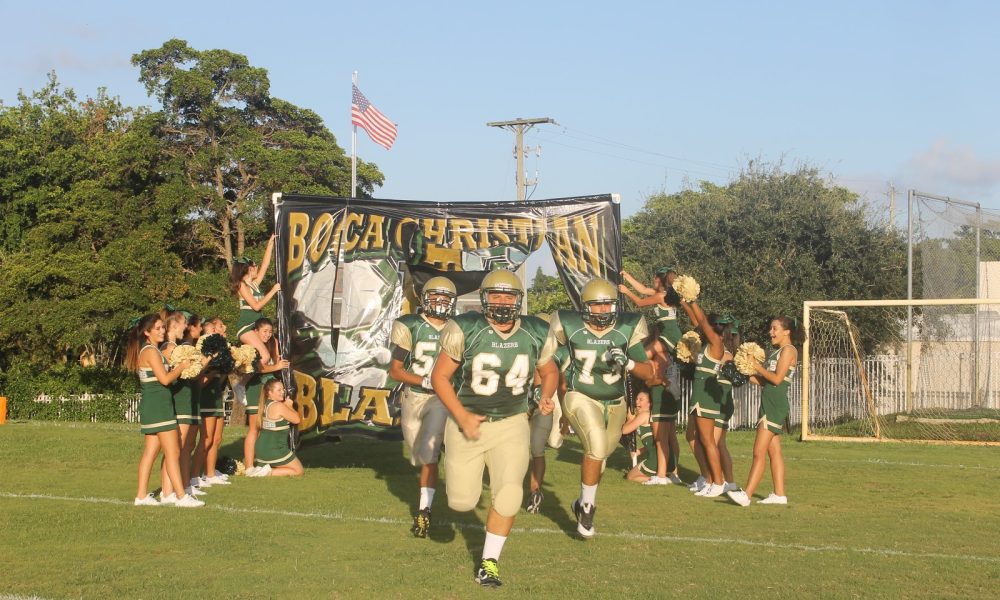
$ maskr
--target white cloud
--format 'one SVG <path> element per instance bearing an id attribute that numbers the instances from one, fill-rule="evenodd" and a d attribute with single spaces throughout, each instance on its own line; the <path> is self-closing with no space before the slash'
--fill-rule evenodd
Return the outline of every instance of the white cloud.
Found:
<path id="1" fill-rule="evenodd" d="M 944 188 L 957 188 L 967 193 L 983 194 L 994 190 L 1000 185 L 1000 159 L 979 156 L 972 147 L 954 144 L 944 139 L 938 139 L 933 142 L 929 148 L 915 155 L 904 164 L 904 173 L 919 181 L 937 184 Z"/>

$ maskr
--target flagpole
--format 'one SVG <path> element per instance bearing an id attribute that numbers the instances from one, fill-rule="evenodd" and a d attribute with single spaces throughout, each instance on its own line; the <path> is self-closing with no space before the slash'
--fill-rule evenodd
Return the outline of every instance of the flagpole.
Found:
<path id="1" fill-rule="evenodd" d="M 352 159 L 351 163 L 352 167 L 351 182 L 351 196 L 352 198 L 356 197 L 357 174 L 356 161 L 357 163 L 356 152 L 357 126 L 352 123 Z M 358 71 L 354 71 L 352 75 L 352 85 L 356 87 Z"/>

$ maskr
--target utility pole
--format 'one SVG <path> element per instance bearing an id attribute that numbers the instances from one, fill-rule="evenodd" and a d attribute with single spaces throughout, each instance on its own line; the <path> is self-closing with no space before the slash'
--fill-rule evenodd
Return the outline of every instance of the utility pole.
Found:
<path id="1" fill-rule="evenodd" d="M 895 211 L 896 189 L 893 183 L 890 181 L 888 195 L 889 199 L 888 206 L 888 224 L 890 229 L 895 229 Z"/>
<path id="2" fill-rule="evenodd" d="M 525 149 L 523 145 L 523 134 L 537 124 L 557 124 L 552 118 L 543 118 L 523 119 L 519 118 L 514 120 L 494 122 L 488 122 L 486 126 L 502 128 L 515 132 L 515 143 L 514 152 L 516 160 L 516 199 L 524 202 L 526 185 L 524 169 L 524 159 Z M 517 274 L 525 290 L 522 306 L 522 314 L 527 314 L 528 307 L 527 298 L 527 291 L 526 268 L 523 263 L 518 267 Z"/>
<path id="3" fill-rule="evenodd" d="M 495 122 L 488 122 L 487 126 L 507 129 L 515 132 L 515 143 L 514 152 L 516 160 L 516 197 L 519 202 L 525 200 L 525 194 L 526 184 L 524 168 L 524 159 L 525 149 L 523 145 L 523 139 L 524 133 L 531 129 L 534 125 L 541 124 L 557 124 L 552 118 L 544 118 L 522 119 L 519 118 L 514 120 Z"/>

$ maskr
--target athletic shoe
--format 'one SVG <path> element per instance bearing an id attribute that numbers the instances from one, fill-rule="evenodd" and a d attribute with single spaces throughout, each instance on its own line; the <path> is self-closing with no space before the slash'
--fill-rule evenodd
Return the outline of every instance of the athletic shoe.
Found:
<path id="1" fill-rule="evenodd" d="M 702 490 L 706 486 L 707 482 L 703 476 L 699 476 L 697 480 L 689 486 L 689 490 L 693 492 L 697 492 Z"/>
<path id="2" fill-rule="evenodd" d="M 175 505 L 176 507 L 189 508 L 201 507 L 206 504 L 202 501 L 197 499 L 191 495 L 185 495 L 184 497 L 176 501 Z"/>
<path id="3" fill-rule="evenodd" d="M 654 476 L 649 477 L 649 479 L 643 482 L 642 481 L 642 485 L 652 486 L 657 485 L 668 485 L 672 483 L 668 478 L 664 477 L 662 478 L 654 475 Z"/>
<path id="4" fill-rule="evenodd" d="M 248 474 L 249 477 L 266 477 L 271 473 L 272 469 L 269 465 L 262 465 L 264 466 L 257 467 L 253 474 Z"/>
<path id="5" fill-rule="evenodd" d="M 149 494 L 142 498 L 138 498 L 138 497 L 134 499 L 134 506 L 159 506 L 160 502 L 151 494 Z"/>
<path id="6" fill-rule="evenodd" d="M 431 522 L 431 512 L 430 508 L 423 508 L 425 509 L 420 509 L 414 519 L 411 531 L 416 538 L 426 538 Z"/>
<path id="7" fill-rule="evenodd" d="M 528 501 L 525 509 L 528 513 L 535 514 L 539 513 L 541 504 L 544 498 L 544 496 L 541 490 L 537 489 L 530 492 Z"/>
<path id="8" fill-rule="evenodd" d="M 212 484 L 207 477 L 199 477 L 196 487 L 203 488 L 211 487 Z"/>
<path id="9" fill-rule="evenodd" d="M 161 491 L 159 500 L 160 504 L 165 505 L 173 505 L 178 501 L 175 493 L 172 493 L 166 496 L 164 496 Z"/>
<path id="10" fill-rule="evenodd" d="M 575 500 L 572 505 L 572 508 L 577 520 L 577 530 L 580 535 L 586 538 L 593 537 L 596 532 L 593 523 L 593 518 L 597 508 L 593 504 L 587 503 L 580 504 L 579 500 Z"/>
<path id="11" fill-rule="evenodd" d="M 779 496 L 773 493 L 763 499 L 758 501 L 758 504 L 767 504 L 784 505 L 788 505 L 787 496 Z"/>
<path id="12" fill-rule="evenodd" d="M 214 476 L 206 480 L 212 485 L 230 485 L 230 482 L 218 476 Z"/>
<path id="13" fill-rule="evenodd" d="M 493 559 L 487 559 L 483 558 L 481 562 L 475 578 L 475 581 L 484 587 L 500 587 L 502 583 L 499 576 L 499 569 L 497 561 Z"/>
<path id="14" fill-rule="evenodd" d="M 199 487 L 201 484 L 201 478 L 197 477 L 192 477 L 189 481 L 189 485 L 193 487 Z"/>
<path id="15" fill-rule="evenodd" d="M 220 471 L 217 468 L 215 471 L 215 476 L 227 481 L 229 480 L 229 475 Z"/>
<path id="16" fill-rule="evenodd" d="M 731 500 L 737 504 L 743 507 L 749 506 L 751 502 L 750 499 L 744 490 L 738 488 L 734 490 L 727 490 L 726 493 Z"/>
<path id="17" fill-rule="evenodd" d="M 196 487 L 191 486 L 185 489 L 186 494 L 196 497 L 198 496 L 207 495 L 207 492 L 203 491 Z"/>
<path id="18" fill-rule="evenodd" d="M 723 485 L 710 484 L 705 492 L 702 496 L 708 498 L 712 498 L 717 497 L 723 494 L 725 489 Z"/>
<path id="19" fill-rule="evenodd" d="M 684 483 L 677 474 L 670 473 L 667 477 L 668 480 L 672 483 L 678 485 L 684 485 Z"/>
<path id="20" fill-rule="evenodd" d="M 736 483 L 732 482 L 724 482 L 724 492 L 734 491 L 740 489 L 738 485 Z"/>

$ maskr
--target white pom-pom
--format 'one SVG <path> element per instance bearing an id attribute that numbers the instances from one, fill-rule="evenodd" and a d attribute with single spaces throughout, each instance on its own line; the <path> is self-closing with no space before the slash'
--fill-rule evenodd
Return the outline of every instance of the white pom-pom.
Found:
<path id="1" fill-rule="evenodd" d="M 257 350 L 251 345 L 247 344 L 243 344 L 237 347 L 233 346 L 230 347 L 237 371 L 241 373 L 248 374 L 254 372 L 254 368 L 253 364 L 257 357 Z"/>
<path id="2" fill-rule="evenodd" d="M 181 379 L 192 379 L 201 373 L 203 355 L 196 347 L 188 345 L 180 345 L 175 347 L 171 353 L 169 361 L 172 366 L 176 366 L 185 361 L 190 361 L 190 365 L 181 372 Z"/>
<path id="3" fill-rule="evenodd" d="M 680 275 L 673 281 L 673 288 L 684 301 L 688 302 L 692 302 L 696 300 L 700 292 L 700 286 L 696 280 L 692 277 L 687 275 Z"/>
<path id="4" fill-rule="evenodd" d="M 739 346 L 734 357 L 734 362 L 738 371 L 745 375 L 752 375 L 756 374 L 755 363 L 763 363 L 765 356 L 765 351 L 757 344 L 753 342 L 746 342 Z"/>
<path id="5" fill-rule="evenodd" d="M 676 345 L 676 357 L 678 361 L 686 363 L 692 363 L 701 352 L 702 348 L 702 344 L 701 339 L 698 333 L 694 331 L 689 331 L 683 335 Z"/>

